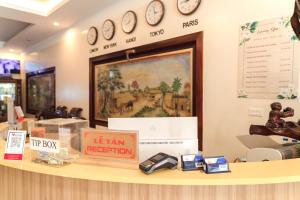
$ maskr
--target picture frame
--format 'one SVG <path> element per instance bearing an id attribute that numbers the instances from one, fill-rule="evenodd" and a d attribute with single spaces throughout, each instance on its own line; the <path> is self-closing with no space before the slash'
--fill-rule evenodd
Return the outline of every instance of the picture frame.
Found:
<path id="1" fill-rule="evenodd" d="M 55 67 L 49 67 L 51 68 L 46 68 L 38 71 L 26 73 L 26 112 L 31 114 L 35 114 L 40 111 L 42 111 L 47 108 L 51 108 L 56 107 L 56 103 L 55 74 Z"/>
<path id="2" fill-rule="evenodd" d="M 203 32 L 199 32 L 167 40 L 116 52 L 96 57 L 90 59 L 90 104 L 89 108 L 90 118 L 90 126 L 95 127 L 98 125 L 107 126 L 107 117 L 181 117 L 198 116 L 198 131 L 199 149 L 202 149 L 203 92 Z M 189 90 L 186 90 L 186 85 Z"/>

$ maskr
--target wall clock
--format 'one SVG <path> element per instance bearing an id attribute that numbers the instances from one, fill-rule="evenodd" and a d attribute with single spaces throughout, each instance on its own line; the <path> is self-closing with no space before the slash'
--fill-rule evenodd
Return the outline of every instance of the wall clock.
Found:
<path id="1" fill-rule="evenodd" d="M 160 23 L 164 16 L 165 10 L 163 2 L 159 0 L 152 0 L 148 5 L 146 11 L 146 20 L 149 25 L 154 26 L 158 25 Z"/>
<path id="2" fill-rule="evenodd" d="M 195 12 L 199 6 L 201 2 L 201 0 L 177 0 L 177 7 L 180 13 L 184 15 L 189 15 Z"/>
<path id="3" fill-rule="evenodd" d="M 111 40 L 113 37 L 115 33 L 115 25 L 113 21 L 109 19 L 107 20 L 103 23 L 102 29 L 102 33 L 103 37 L 107 40 Z"/>
<path id="4" fill-rule="evenodd" d="M 98 32 L 96 27 L 90 27 L 87 34 L 87 42 L 91 45 L 95 45 L 97 41 L 98 37 Z"/>
<path id="5" fill-rule="evenodd" d="M 133 11 L 127 11 L 123 16 L 121 24 L 122 24 L 122 28 L 123 32 L 127 33 L 128 34 L 133 32 L 136 26 L 137 22 L 137 16 L 135 12 Z"/>

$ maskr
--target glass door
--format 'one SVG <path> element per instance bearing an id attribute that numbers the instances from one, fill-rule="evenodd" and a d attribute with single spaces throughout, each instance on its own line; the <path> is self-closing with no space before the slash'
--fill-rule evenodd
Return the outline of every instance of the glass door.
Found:
<path id="1" fill-rule="evenodd" d="M 20 86 L 21 88 L 20 80 L 12 80 L 10 81 L 6 80 L 4 81 L 0 80 L 0 122 L 4 122 L 7 121 L 7 101 L 9 97 L 14 99 L 14 104 L 16 105 L 20 105 L 21 103 L 20 101 L 21 97 Z"/>

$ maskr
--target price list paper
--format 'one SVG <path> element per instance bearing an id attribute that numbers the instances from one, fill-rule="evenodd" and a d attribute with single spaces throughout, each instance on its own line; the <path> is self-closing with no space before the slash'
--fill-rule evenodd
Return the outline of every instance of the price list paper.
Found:
<path id="1" fill-rule="evenodd" d="M 295 99 L 298 95 L 298 69 L 300 54 L 299 42 L 294 33 L 293 32 L 290 22 L 290 17 L 282 17 L 282 18 L 246 23 L 240 27 L 239 55 L 238 84 L 238 98 L 245 98 L 272 99 Z"/>

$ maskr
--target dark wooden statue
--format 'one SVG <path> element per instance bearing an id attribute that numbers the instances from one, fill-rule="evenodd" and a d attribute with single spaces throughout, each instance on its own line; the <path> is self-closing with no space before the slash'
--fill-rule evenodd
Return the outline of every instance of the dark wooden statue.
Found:
<path id="1" fill-rule="evenodd" d="M 291 20 L 291 25 L 298 39 L 300 38 L 300 24 L 299 20 L 300 16 L 300 1 L 298 0 L 295 1 L 294 12 L 292 16 L 290 22 Z"/>
<path id="2" fill-rule="evenodd" d="M 294 116 L 294 110 L 289 107 L 285 108 L 282 112 L 282 107 L 280 103 L 279 102 L 275 102 L 271 104 L 271 110 L 269 114 L 269 118 L 265 126 L 259 125 L 251 125 L 249 130 L 250 134 L 263 135 L 267 136 L 272 135 L 276 135 L 288 137 L 295 139 L 300 140 L 300 132 L 299 121 L 297 125 L 297 123 L 289 121 L 286 122 L 283 118 L 291 117 Z"/>
<path id="3" fill-rule="evenodd" d="M 271 110 L 269 113 L 269 118 L 266 124 L 266 127 L 269 128 L 286 128 L 287 126 L 286 122 L 282 118 L 290 117 L 294 116 L 294 111 L 292 108 L 288 107 L 282 111 L 281 112 L 282 107 L 281 103 L 277 102 L 275 102 L 271 104 Z"/>

